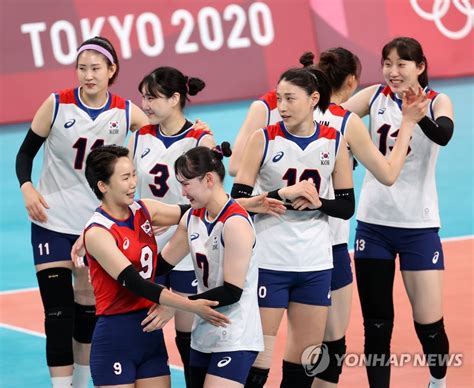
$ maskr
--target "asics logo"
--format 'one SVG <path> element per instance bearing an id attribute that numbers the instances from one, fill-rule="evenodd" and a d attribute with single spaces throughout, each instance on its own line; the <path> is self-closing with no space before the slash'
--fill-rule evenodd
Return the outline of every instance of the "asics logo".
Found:
<path id="1" fill-rule="evenodd" d="M 192 235 L 191 233 L 190 240 L 192 241 L 197 239 L 198 237 L 199 239 L 199 233 L 193 233 Z"/>
<path id="2" fill-rule="evenodd" d="M 435 264 L 438 262 L 439 258 L 439 251 L 435 251 L 434 255 L 432 259 L 432 263 Z"/>
<path id="3" fill-rule="evenodd" d="M 285 152 L 281 151 L 279 152 L 273 157 L 272 161 L 275 163 L 281 160 L 284 155 L 284 153 Z"/>
<path id="4" fill-rule="evenodd" d="M 220 368 L 227 366 L 231 361 L 233 359 L 229 356 L 227 356 L 225 357 L 217 363 L 217 366 Z"/>
<path id="5" fill-rule="evenodd" d="M 196 279 L 194 279 L 191 284 L 193 287 L 197 287 L 198 285 L 198 280 Z"/>
<path id="6" fill-rule="evenodd" d="M 379 114 L 377 115 L 382 115 L 385 111 L 387 109 L 383 108 L 380 108 L 377 113 Z"/>
<path id="7" fill-rule="evenodd" d="M 76 120 L 74 119 L 70 119 L 72 120 L 68 120 L 64 125 L 64 129 L 65 128 L 67 129 L 71 127 L 75 124 Z"/>
<path id="8" fill-rule="evenodd" d="M 127 238 L 126 237 L 123 243 L 123 249 L 126 250 L 128 249 L 129 245 L 129 239 Z"/>
<path id="9" fill-rule="evenodd" d="M 146 148 L 141 155 L 141 158 L 143 158 L 150 152 L 150 148 Z"/>

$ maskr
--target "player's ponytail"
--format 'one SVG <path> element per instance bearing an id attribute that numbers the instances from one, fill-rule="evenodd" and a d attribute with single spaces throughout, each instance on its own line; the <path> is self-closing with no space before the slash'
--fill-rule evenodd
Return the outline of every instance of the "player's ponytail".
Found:
<path id="1" fill-rule="evenodd" d="M 215 172 L 220 178 L 222 182 L 225 177 L 225 168 L 222 159 L 225 157 L 229 157 L 232 153 L 229 142 L 224 142 L 212 149 L 201 146 L 193 148 L 188 151 L 177 159 L 174 166 L 176 176 L 180 176 L 187 180 L 197 178 L 195 177 L 202 178 L 207 172 Z"/>

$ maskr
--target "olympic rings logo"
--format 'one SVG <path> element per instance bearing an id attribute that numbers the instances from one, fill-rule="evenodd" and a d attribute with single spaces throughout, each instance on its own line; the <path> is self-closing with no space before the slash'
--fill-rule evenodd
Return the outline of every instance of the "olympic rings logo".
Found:
<path id="1" fill-rule="evenodd" d="M 432 10 L 432 12 L 427 12 L 420 7 L 417 0 L 410 0 L 411 6 L 420 17 L 426 20 L 433 21 L 441 33 L 445 36 L 451 39 L 456 40 L 465 38 L 472 30 L 474 23 L 474 11 L 470 0 L 452 0 L 454 7 L 466 17 L 466 22 L 464 26 L 457 31 L 451 31 L 443 24 L 442 20 L 451 7 L 451 0 L 434 0 Z"/>

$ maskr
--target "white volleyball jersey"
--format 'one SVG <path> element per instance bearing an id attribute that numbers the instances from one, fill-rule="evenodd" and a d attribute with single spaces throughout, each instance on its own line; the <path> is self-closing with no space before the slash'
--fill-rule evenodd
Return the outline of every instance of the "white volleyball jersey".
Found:
<path id="1" fill-rule="evenodd" d="M 48 219 L 46 223 L 34 222 L 45 228 L 62 233 L 79 235 L 99 203 L 86 180 L 84 172 L 86 159 L 92 148 L 99 146 L 112 144 L 123 145 L 130 125 L 130 102 L 109 93 L 106 104 L 98 109 L 85 106 L 80 97 L 80 88 L 61 91 L 54 94 L 55 102 L 51 130 L 45 142 L 44 159 L 38 189 L 50 207 L 46 212 Z"/>
<path id="2" fill-rule="evenodd" d="M 407 157 L 400 174 L 395 183 L 389 187 L 379 183 L 371 173 L 367 171 L 364 179 L 359 201 L 357 219 L 364 222 L 395 227 L 416 228 L 439 227 L 440 223 L 435 176 L 436 162 L 439 150 L 439 146 L 425 136 L 418 124 L 414 130 Z M 380 85 L 370 102 L 370 132 L 373 142 L 385 156 L 389 154 L 395 143 L 402 119 L 401 102 L 388 86 Z M 426 89 L 427 97 L 431 100 L 428 111 L 427 116 L 433 118 L 433 103 L 439 93 L 432 90 Z"/>
<path id="3" fill-rule="evenodd" d="M 340 132 L 344 137 L 347 124 L 350 118 L 353 113 L 336 104 L 331 103 L 330 105 L 324 114 L 319 110 L 315 110 L 315 120 L 321 125 L 322 125 L 334 128 Z M 333 217 L 328 217 L 332 235 L 332 244 L 335 245 L 348 243 L 350 231 L 350 222 L 351 221 Z M 335 199 L 334 190 L 331 183 L 330 193 L 327 199 Z M 354 162 L 353 156 L 348 145 L 350 164 L 352 166 Z"/>
<path id="4" fill-rule="evenodd" d="M 301 180 L 312 180 L 315 184 L 321 197 L 328 198 L 332 186 L 331 178 L 338 152 L 340 139 L 340 134 L 337 130 L 315 123 L 313 135 L 306 137 L 298 137 L 293 135 L 288 131 L 283 122 L 261 129 L 265 138 L 265 143 L 261 166 L 257 178 L 257 183 L 262 190 L 269 192 L 285 186 L 290 186 Z M 300 211 L 288 210 L 285 214 L 279 217 L 261 214 L 257 214 L 255 218 L 255 226 L 258 238 L 258 243 L 256 251 L 260 268 L 283 271 L 294 271 L 301 272 L 322 270 L 332 268 L 332 240 L 327 215 L 318 211 Z"/>
<path id="5" fill-rule="evenodd" d="M 139 197 L 155 199 L 170 204 L 186 204 L 190 202 L 182 195 L 181 184 L 177 181 L 174 170 L 174 164 L 177 158 L 189 150 L 199 145 L 202 138 L 211 133 L 207 131 L 191 128 L 193 123 L 187 122 L 188 129 L 178 135 L 170 136 L 164 135 L 158 125 L 149 125 L 142 128 L 136 133 L 134 149 L 134 163 L 136 168 L 138 180 L 137 186 Z M 174 233 L 178 226 L 172 226 L 164 233 L 156 237 L 158 248 L 160 252 Z M 194 270 L 191 258 L 188 254 L 174 269 L 184 271 Z"/>
<path id="6" fill-rule="evenodd" d="M 191 343 L 191 348 L 204 353 L 234 351 L 260 351 L 264 350 L 262 327 L 260 318 L 257 293 L 258 281 L 258 268 L 255 255 L 252 255 L 240 300 L 234 304 L 217 308 L 217 310 L 227 316 L 231 323 L 224 327 L 216 327 L 195 314 Z M 189 213 L 187 222 L 188 240 L 198 283 L 198 293 L 222 286 L 224 282 L 224 243 L 225 223 L 232 217 L 244 217 L 253 228 L 252 222 L 247 212 L 237 203 L 230 198 L 219 214 L 213 221 L 209 221 L 206 209 L 192 209 Z"/>

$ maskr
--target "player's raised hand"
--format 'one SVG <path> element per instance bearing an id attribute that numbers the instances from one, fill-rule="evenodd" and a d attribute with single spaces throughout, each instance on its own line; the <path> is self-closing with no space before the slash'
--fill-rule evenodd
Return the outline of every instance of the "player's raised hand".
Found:
<path id="1" fill-rule="evenodd" d="M 210 323 L 215 326 L 222 327 L 226 327 L 226 325 L 230 323 L 230 321 L 227 316 L 213 309 L 212 307 L 217 307 L 219 303 L 217 301 L 213 301 L 202 299 L 198 299 L 192 301 L 194 305 L 193 312 L 197 314 L 202 318 Z"/>
<path id="2" fill-rule="evenodd" d="M 44 209 L 49 209 L 49 206 L 42 195 L 34 188 L 31 182 L 26 182 L 21 186 L 21 190 L 23 195 L 25 206 L 28 212 L 29 217 L 33 220 L 44 223 L 47 221 L 47 217 L 46 213 Z"/>
<path id="3" fill-rule="evenodd" d="M 272 198 L 267 197 L 268 193 L 263 193 L 256 196 L 251 197 L 247 198 L 240 198 L 236 200 L 238 203 L 248 211 L 254 213 L 258 213 L 269 214 L 275 216 L 281 215 L 286 211 L 286 207 L 284 205 L 282 201 Z"/>
<path id="4" fill-rule="evenodd" d="M 402 108 L 403 120 L 407 120 L 411 122 L 418 123 L 426 114 L 427 108 L 429 104 L 429 100 L 420 85 L 416 89 L 412 87 L 408 88 L 402 95 Z"/>
<path id="5" fill-rule="evenodd" d="M 158 304 L 154 304 L 149 310 L 145 319 L 141 323 L 144 332 L 150 332 L 155 330 L 162 329 L 174 316 L 176 310 L 170 307 L 164 306 Z"/>
<path id="6" fill-rule="evenodd" d="M 192 127 L 197 130 L 201 130 L 209 132 L 212 136 L 213 134 L 210 128 L 207 123 L 200 120 L 201 119 L 196 119 Z"/>

